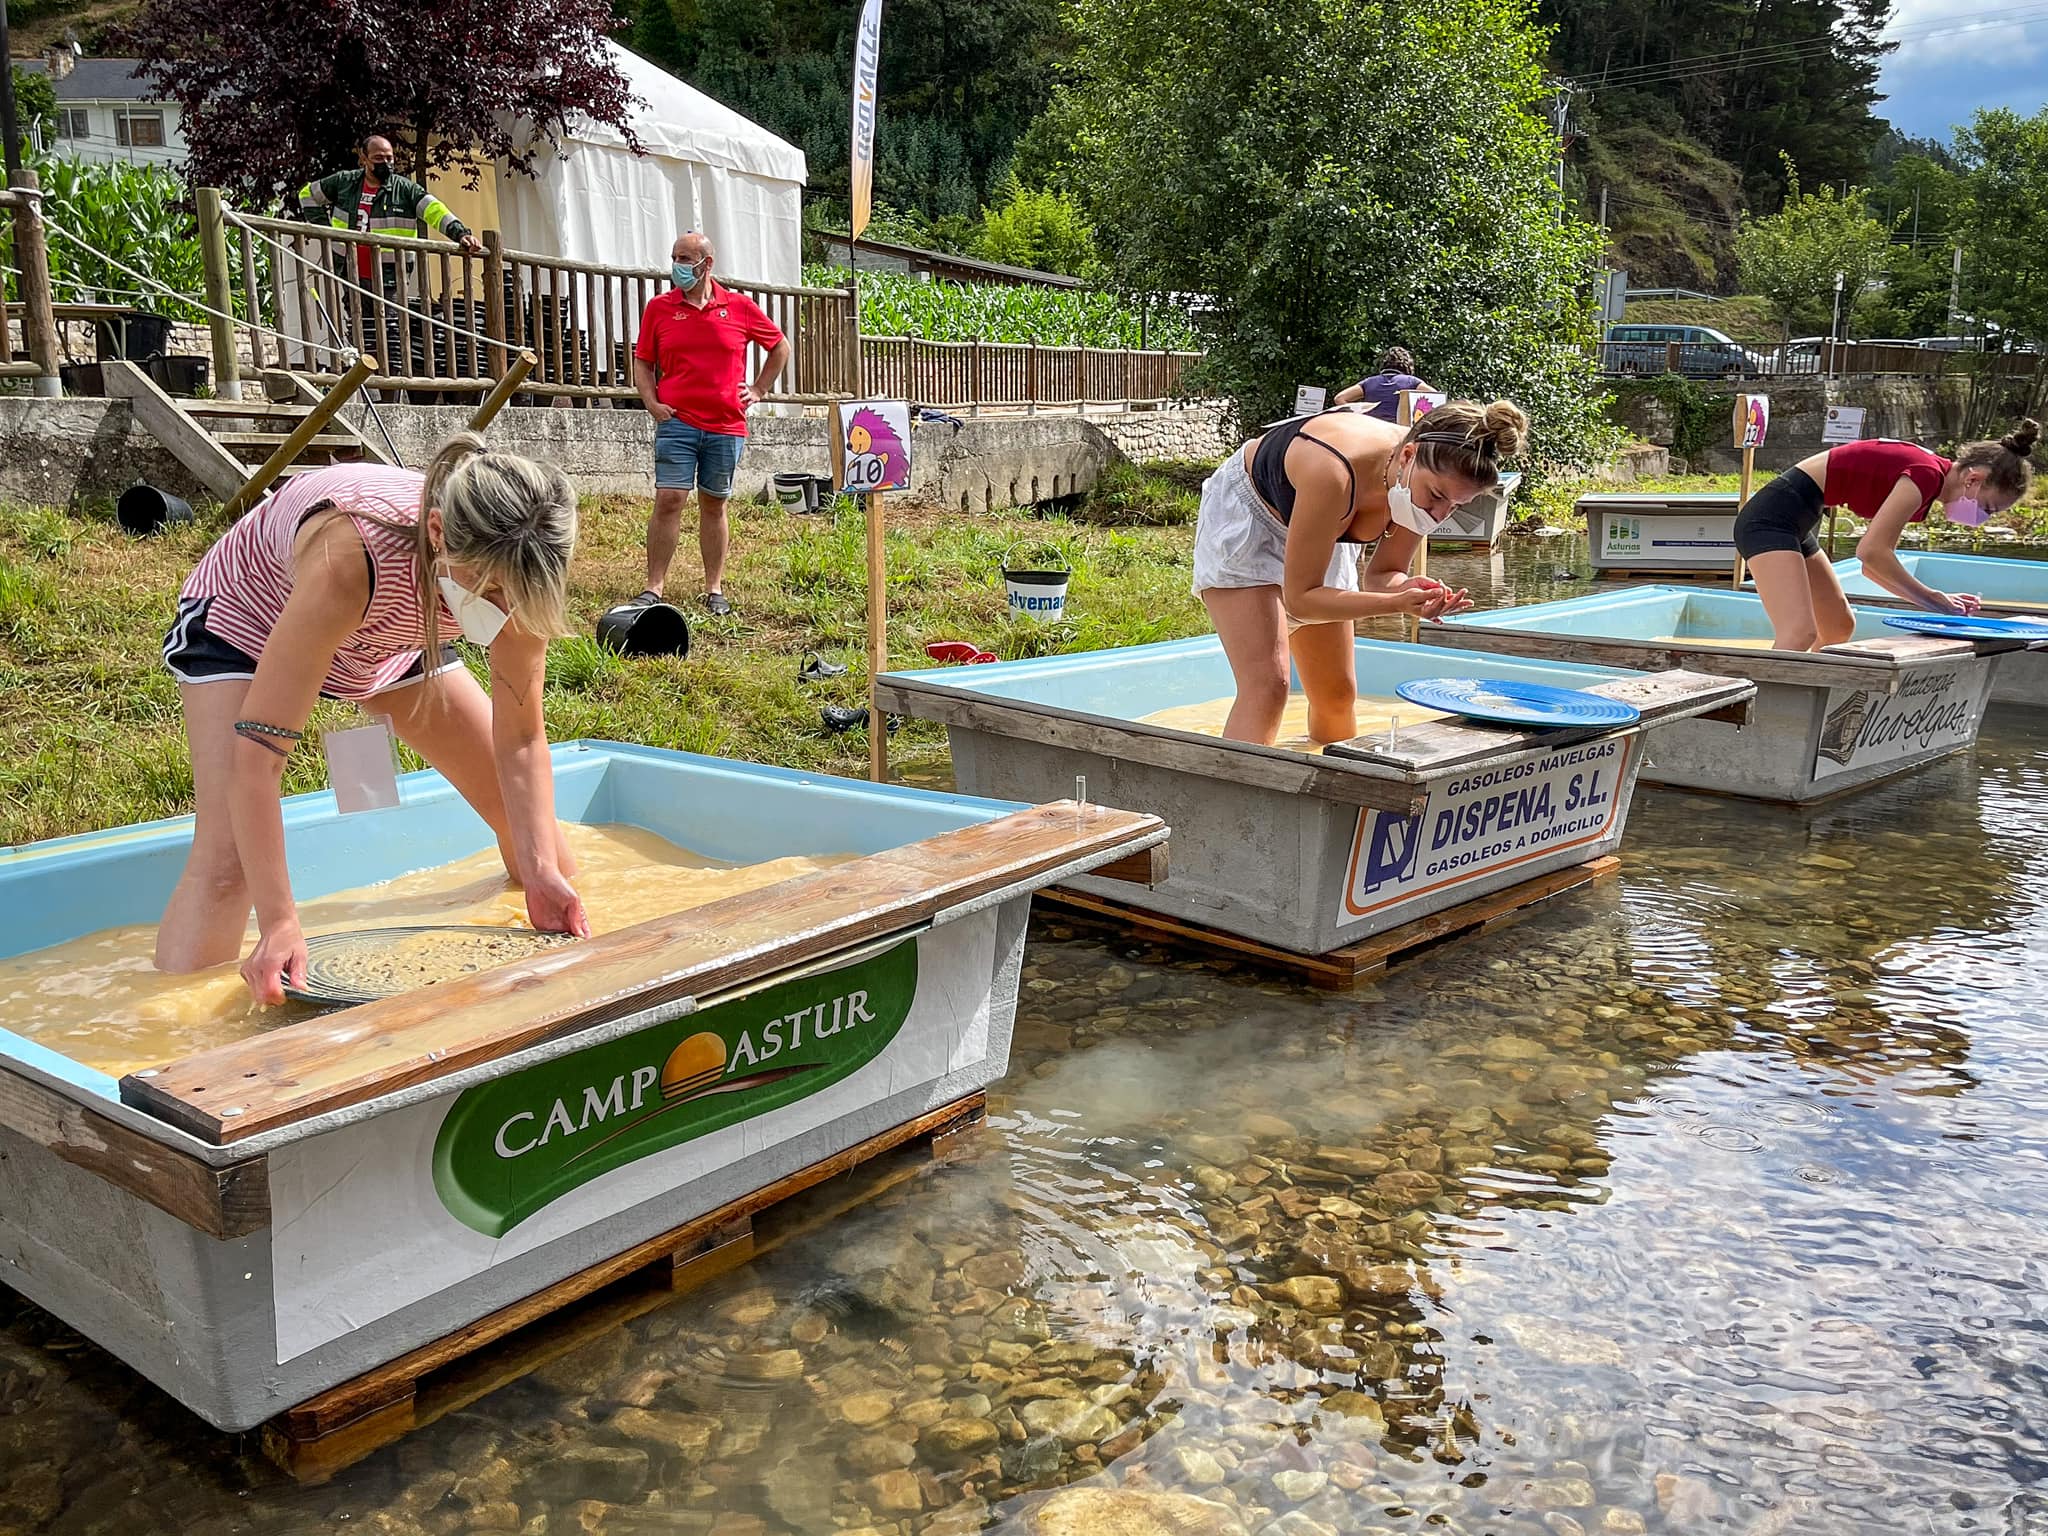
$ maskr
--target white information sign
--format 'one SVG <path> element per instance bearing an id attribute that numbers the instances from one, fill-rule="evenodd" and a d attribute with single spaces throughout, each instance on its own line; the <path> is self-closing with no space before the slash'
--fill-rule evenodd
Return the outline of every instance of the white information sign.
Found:
<path id="1" fill-rule="evenodd" d="M 1867 408 L 1858 406 L 1832 405 L 1826 409 L 1822 438 L 1823 445 L 1845 444 L 1862 440 Z"/>
<path id="2" fill-rule="evenodd" d="M 1360 812 L 1338 923 L 1357 922 L 1395 904 L 1419 898 L 1561 850 L 1594 843 L 1616 831 L 1624 808 L 1619 793 L 1637 737 L 1625 734 L 1567 748 L 1534 750 L 1473 767 L 1434 785 L 1422 812 L 1411 816 L 1368 810 Z"/>
<path id="3" fill-rule="evenodd" d="M 1324 411 L 1327 399 L 1327 391 L 1325 387 L 1309 385 L 1298 385 L 1296 394 L 1293 414 L 1297 416 L 1311 415 Z"/>
<path id="4" fill-rule="evenodd" d="M 703 1210 L 769 1181 L 730 1171 L 822 1127 L 817 1157 L 853 1144 L 900 1121 L 902 1097 L 965 1073 L 979 1086 L 1001 1074 L 993 993 L 997 913 L 989 910 L 834 967 L 279 1148 L 268 1159 L 277 1355 L 280 1363 L 481 1275 L 492 1267 L 655 1201 L 644 1237 L 698 1212 L 678 1213 L 675 1194 L 703 1181 Z"/>
<path id="5" fill-rule="evenodd" d="M 1974 658 L 1951 666 L 1907 671 L 1896 693 L 1838 688 L 1829 691 L 1814 766 L 1814 779 L 1822 780 L 1868 767 L 1935 753 L 1966 745 L 1976 736 L 1993 667 Z"/>
<path id="6" fill-rule="evenodd" d="M 1619 559 L 1662 560 L 1674 566 L 1723 564 L 1733 553 L 1733 513 L 1708 516 L 1607 514 L 1602 520 L 1599 555 L 1602 560 Z"/>

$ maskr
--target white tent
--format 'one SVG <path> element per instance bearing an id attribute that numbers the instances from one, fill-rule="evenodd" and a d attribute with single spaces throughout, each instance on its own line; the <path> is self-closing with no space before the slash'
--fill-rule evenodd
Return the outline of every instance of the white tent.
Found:
<path id="1" fill-rule="evenodd" d="M 802 151 L 612 41 L 604 45 L 637 99 L 630 122 L 646 153 L 635 156 L 616 129 L 586 120 L 572 120 L 557 156 L 538 158 L 534 180 L 499 170 L 496 177 L 497 211 L 507 247 L 617 266 L 666 269 L 675 236 L 691 229 L 706 232 L 715 246 L 718 270 L 729 279 L 793 286 L 800 282 L 801 192 L 807 173 Z"/>

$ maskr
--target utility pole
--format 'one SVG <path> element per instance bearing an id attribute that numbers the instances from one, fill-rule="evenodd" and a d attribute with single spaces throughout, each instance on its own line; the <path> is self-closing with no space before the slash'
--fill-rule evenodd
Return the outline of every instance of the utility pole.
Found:
<path id="1" fill-rule="evenodd" d="M 1920 189 L 1915 187 L 1912 221 L 1912 242 L 1916 257 L 1919 235 L 1920 197 Z"/>
<path id="2" fill-rule="evenodd" d="M 0 0 L 0 140 L 4 140 L 4 162 L 8 184 L 12 186 L 15 173 L 21 170 L 20 143 L 12 76 L 12 60 L 8 25 L 6 0 Z"/>
<path id="3" fill-rule="evenodd" d="M 1608 187 L 1603 185 L 1600 192 L 1599 215 L 1598 222 L 1603 248 L 1606 240 L 1608 223 Z"/>
<path id="4" fill-rule="evenodd" d="M 1557 169 L 1556 176 L 1560 223 L 1564 217 L 1566 177 L 1567 139 L 1571 85 L 1569 81 L 1559 80 L 1554 89 L 1554 129 L 1558 143 Z"/>
<path id="5" fill-rule="evenodd" d="M 1959 292 L 1963 253 L 1962 248 L 1958 244 L 1953 251 L 1952 275 L 1948 314 L 1948 332 L 1954 335 L 1959 312 Z"/>

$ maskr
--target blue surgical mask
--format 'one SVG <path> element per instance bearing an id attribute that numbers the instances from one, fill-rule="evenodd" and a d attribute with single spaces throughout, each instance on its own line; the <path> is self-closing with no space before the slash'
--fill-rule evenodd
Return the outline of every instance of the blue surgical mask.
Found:
<path id="1" fill-rule="evenodd" d="M 677 262 L 672 264 L 672 277 L 677 289 L 688 290 L 694 288 L 699 280 L 701 268 L 696 265 Z"/>

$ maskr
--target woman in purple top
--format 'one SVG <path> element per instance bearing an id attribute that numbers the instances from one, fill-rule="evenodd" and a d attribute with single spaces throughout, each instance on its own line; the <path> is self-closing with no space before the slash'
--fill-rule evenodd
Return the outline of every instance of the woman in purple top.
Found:
<path id="1" fill-rule="evenodd" d="M 1389 421 L 1397 420 L 1399 394 L 1405 391 L 1428 390 L 1432 387 L 1415 375 L 1413 358 L 1405 348 L 1391 347 L 1380 358 L 1380 371 L 1339 392 L 1334 403 L 1341 405 L 1363 403 L 1367 406 L 1365 414 Z"/>

